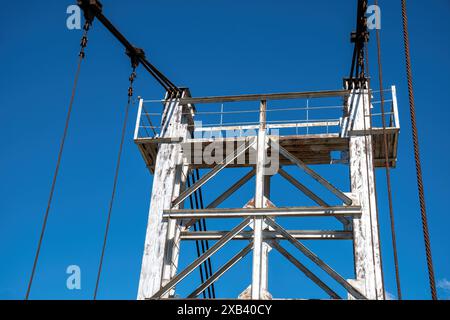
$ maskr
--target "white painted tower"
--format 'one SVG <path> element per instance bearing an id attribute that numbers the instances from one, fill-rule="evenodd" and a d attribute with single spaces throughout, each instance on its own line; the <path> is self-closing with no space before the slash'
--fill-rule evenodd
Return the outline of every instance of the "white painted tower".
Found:
<path id="1" fill-rule="evenodd" d="M 218 266 L 188 297 L 196 298 L 251 251 L 253 258 L 249 271 L 252 275 L 251 285 L 237 298 L 266 299 L 272 298 L 268 284 L 270 252 L 276 250 L 301 271 L 297 276 L 306 276 L 324 290 L 331 299 L 343 298 L 298 259 L 297 255 L 310 260 L 345 289 L 351 299 L 384 299 L 382 272 L 374 172 L 375 168 L 385 166 L 385 152 L 382 146 L 382 133 L 387 132 L 389 142 L 388 157 L 391 167 L 395 167 L 399 126 L 395 87 L 391 87 L 391 110 L 380 116 L 377 110 L 376 92 L 355 88 L 347 82 L 345 90 L 191 98 L 189 90 L 184 89 L 181 98 L 170 98 L 167 94 L 156 113 L 153 106 L 147 111 L 148 103 L 141 98 L 134 139 L 147 166 L 153 175 L 153 186 L 138 295 L 138 299 L 157 299 L 174 297 L 177 284 L 212 257 L 230 241 L 248 241 L 247 245 L 222 266 Z M 353 279 L 345 279 L 323 260 L 302 243 L 304 239 L 323 241 L 344 240 L 353 242 L 355 275 Z M 228 188 L 205 208 L 185 209 L 185 201 L 202 188 L 207 189 L 219 171 L 248 166 L 248 173 Z M 270 200 L 270 179 L 277 173 L 318 205 L 314 206 L 276 207 Z M 338 219 L 338 230 L 294 230 L 282 222 L 284 217 L 331 219 Z M 340 190 L 310 167 L 314 165 L 331 166 L 348 166 L 351 190 Z M 207 240 L 215 242 L 183 270 L 177 270 L 180 253 L 180 241 Z M 329 205 L 308 187 L 282 168 L 293 166 L 309 175 L 340 201 L 340 205 Z M 244 207 L 222 208 L 220 205 L 254 176 L 255 180 L 254 196 Z M 227 230 L 193 230 L 193 225 L 200 219 L 225 219 L 240 218 L 240 223 Z M 236 122 L 242 110 L 227 111 L 227 105 L 245 102 L 256 107 L 257 121 L 244 124 Z M 330 112 L 339 113 L 335 119 L 311 117 L 319 108 L 313 105 L 330 99 L 340 100 L 340 106 L 329 106 Z M 219 107 L 220 124 L 196 123 L 202 114 L 211 114 L 214 107 Z M 293 105 L 285 119 L 271 120 L 273 115 L 282 113 L 284 109 L 271 109 L 272 103 L 288 102 Z M 208 170 L 200 179 L 188 185 L 187 177 L 196 169 Z M 288 252 L 282 245 L 288 241 L 299 251 L 294 254 Z M 223 116 L 234 112 L 235 123 L 223 122 Z M 293 120 L 292 114 L 297 111 L 306 112 L 306 118 Z M 384 129 L 377 125 L 382 115 L 390 125 Z M 320 112 L 325 115 L 328 106 L 320 105 Z M 342 155 L 335 159 L 335 154 Z"/>

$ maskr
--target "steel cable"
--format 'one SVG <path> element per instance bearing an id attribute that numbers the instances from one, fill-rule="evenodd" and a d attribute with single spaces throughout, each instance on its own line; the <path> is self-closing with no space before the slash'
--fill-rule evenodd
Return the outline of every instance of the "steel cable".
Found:
<path id="1" fill-rule="evenodd" d="M 206 265 L 207 264 L 203 263 L 199 266 L 200 280 L 202 284 L 203 284 L 205 280 L 204 277 L 203 272 L 203 268 L 205 268 L 205 273 L 206 271 Z M 197 257 L 201 257 L 200 244 L 198 239 L 194 242 L 196 243 L 196 247 Z M 194 209 L 193 199 L 192 195 L 193 194 L 189 195 L 189 200 L 191 209 Z M 190 176 L 188 173 L 187 180 L 187 187 L 189 188 L 191 187 Z M 197 222 L 193 224 L 194 231 L 197 231 Z M 202 293 L 204 299 L 205 297 L 206 299 L 206 292 L 204 289 Z M 192 184 L 195 184 L 195 181 L 193 180 Z"/>
<path id="2" fill-rule="evenodd" d="M 372 103 L 370 91 L 371 85 L 370 69 L 369 58 L 369 52 L 368 47 L 369 46 L 365 45 L 365 61 L 366 66 L 365 66 L 367 74 L 367 88 L 369 104 L 369 115 L 367 115 L 369 118 L 369 124 L 371 130 L 373 126 L 372 123 L 372 116 L 371 107 Z M 381 253 L 381 249 L 379 258 L 380 262 L 381 279 L 382 289 L 383 287 L 382 295 L 384 301 L 386 296 L 384 288 L 385 284 L 384 279 L 383 261 Z M 378 207 L 375 213 L 377 225 L 377 233 L 379 248 L 381 248 L 381 238 L 380 231 L 379 214 Z M 373 185 L 376 186 L 375 160 L 372 151 L 372 161 L 371 166 L 372 164 Z M 377 206 L 377 201 L 378 197 L 376 188 L 374 188 L 375 198 L 375 206 Z M 372 250 L 374 257 L 376 257 L 373 242 L 373 231 L 372 233 Z M 366 119 L 365 108 L 364 106 L 364 119 Z M 373 149 L 373 137 L 371 140 L 372 144 Z M 372 228 L 372 219 L 371 221 L 371 230 Z M 366 142 L 367 140 L 367 134 L 366 137 Z M 375 260 L 374 265 L 375 267 Z"/>
<path id="3" fill-rule="evenodd" d="M 99 265 L 93 299 L 96 300 L 98 291 L 99 284 L 101 276 L 102 269 L 104 257 L 105 252 L 106 248 L 110 225 L 113 206 L 116 192 L 121 161 L 121 157 L 123 148 L 124 140 L 126 134 L 127 122 L 128 118 L 129 110 L 131 104 L 133 92 L 133 83 L 136 76 L 135 70 L 138 65 L 133 65 L 133 71 L 129 78 L 130 84 L 128 91 L 128 99 L 123 122 L 121 137 L 116 165 L 115 171 L 112 192 L 108 212 L 107 220 L 104 237 L 101 255 Z"/>
<path id="4" fill-rule="evenodd" d="M 402 293 L 401 288 L 399 266 L 398 259 L 397 240 L 395 228 L 395 220 L 392 195 L 389 156 L 388 151 L 389 153 L 387 134 L 386 130 L 385 109 L 385 100 L 383 88 L 383 72 L 381 54 L 381 39 L 380 30 L 376 28 L 377 55 L 378 65 L 378 73 L 380 92 L 381 103 L 380 105 L 382 116 L 383 137 L 383 141 L 385 156 L 385 169 L 387 188 L 388 194 L 389 212 L 392 244 L 394 260 L 395 273 L 397 290 L 397 294 L 398 300 L 402 300 Z M 375 0 L 375 5 L 379 6 L 378 5 L 378 1 Z"/>
<path id="5" fill-rule="evenodd" d="M 199 191 L 200 207 L 202 209 L 204 209 L 203 197 L 202 192 L 202 188 L 199 188 L 198 191 Z M 209 268 L 210 276 L 212 276 L 212 264 L 211 259 L 208 259 L 207 261 Z M 212 297 L 215 298 L 216 298 L 215 288 L 215 284 L 213 282 L 211 286 L 212 290 Z M 203 222 L 203 228 L 205 232 L 207 229 L 206 223 L 206 219 L 202 219 L 201 222 L 202 224 Z M 196 170 L 196 179 L 199 180 L 200 178 L 199 170 L 197 168 Z M 209 241 L 205 240 L 206 246 L 206 250 L 209 250 Z"/>
<path id="6" fill-rule="evenodd" d="M 420 156 L 420 152 L 416 119 L 414 95 L 410 51 L 407 10 L 406 5 L 406 0 L 401 0 L 402 14 L 403 34 L 405 57 L 406 70 L 407 76 L 410 112 L 411 124 L 416 170 L 416 175 L 421 215 L 423 233 L 428 271 L 429 283 L 432 299 L 436 300 L 438 299 L 436 290 L 434 270 L 432 258 L 432 253 L 429 232 L 423 181 Z"/>
<path id="7" fill-rule="evenodd" d="M 72 112 L 75 95 L 79 77 L 82 62 L 85 56 L 85 52 L 84 51 L 87 44 L 87 34 L 89 30 L 91 23 L 87 21 L 84 26 L 84 30 L 80 45 L 81 47 L 76 71 L 73 85 L 72 92 L 69 104 L 63 133 L 60 144 L 57 161 L 53 177 L 49 196 L 47 206 L 41 231 L 30 277 L 28 284 L 26 293 L 25 300 L 28 300 L 30 293 L 36 270 L 45 233 L 50 210 L 58 175 L 63 153 L 65 143 L 67 136 L 69 126 Z"/>

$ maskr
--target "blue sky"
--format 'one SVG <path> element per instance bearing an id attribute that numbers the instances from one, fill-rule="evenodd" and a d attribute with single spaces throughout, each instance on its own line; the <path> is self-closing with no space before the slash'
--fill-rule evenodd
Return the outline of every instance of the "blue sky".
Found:
<path id="1" fill-rule="evenodd" d="M 338 89 L 349 71 L 352 48 L 348 38 L 355 21 L 355 1 L 195 1 L 135 1 L 121 2 L 104 0 L 104 12 L 134 44 L 145 49 L 148 58 L 179 86 L 188 86 L 194 96 Z M 73 2 L 52 0 L 45 5 L 37 1 L 4 1 L 0 16 L 1 67 L 0 82 L 0 134 L 2 138 L 0 156 L 0 299 L 20 299 L 24 297 L 44 213 L 75 69 L 81 31 L 71 31 L 66 28 L 66 8 Z M 130 66 L 123 49 L 99 23 L 95 22 L 90 34 L 63 161 L 31 297 L 35 299 L 91 299 L 93 292 L 127 91 Z M 449 298 L 449 218 L 446 200 L 449 193 L 448 138 L 449 99 L 450 39 L 447 20 L 450 6 L 447 0 L 434 0 L 432 5 L 426 2 L 410 1 L 409 14 L 418 121 L 432 244 L 440 297 Z M 416 188 L 401 33 L 400 1 L 381 1 L 384 75 L 385 85 L 397 85 L 402 130 L 399 145 L 398 168 L 392 171 L 402 287 L 406 299 L 429 299 L 429 294 Z M 131 137 L 137 109 L 134 105 L 130 118 L 99 298 L 106 299 L 132 299 L 136 297 L 152 180 Z M 325 298 L 324 294 L 276 254 L 271 254 L 270 289 L 275 297 L 302 297 Z M 379 170 L 377 177 L 386 290 L 394 295 L 395 289 L 384 173 Z M 347 278 L 352 277 L 351 242 L 306 243 Z M 248 264 L 242 263 L 216 284 L 220 297 L 234 297 L 247 287 L 250 277 Z M 139 69 L 135 93 L 149 99 L 160 99 L 163 93 L 152 78 Z M 293 205 L 299 203 L 296 191 L 278 178 L 274 182 L 274 202 Z M 82 272 L 82 290 L 67 290 L 65 269 L 72 264 L 80 265 Z M 341 188 L 347 188 L 347 168 L 342 167 L 317 169 Z M 251 197 L 252 188 L 250 184 L 225 206 L 239 205 Z M 179 287 L 180 295 L 186 294 L 199 282 L 196 272 Z M 220 175 L 214 186 L 230 185 L 240 171 L 233 175 Z M 242 244 L 232 244 L 214 263 L 216 267 L 237 249 Z M 186 245 L 181 265 L 185 265 L 193 256 L 192 245 Z M 371 68 L 375 72 L 375 50 L 373 34 L 370 48 Z M 205 202 L 214 198 L 215 192 L 204 189 Z"/>

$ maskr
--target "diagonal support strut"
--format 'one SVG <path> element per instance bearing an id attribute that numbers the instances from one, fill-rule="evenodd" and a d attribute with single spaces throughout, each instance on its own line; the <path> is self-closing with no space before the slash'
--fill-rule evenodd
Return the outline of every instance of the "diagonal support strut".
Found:
<path id="1" fill-rule="evenodd" d="M 257 141 L 253 138 L 247 143 L 243 144 L 232 153 L 225 158 L 223 162 L 217 165 L 206 174 L 202 176 L 199 180 L 188 189 L 182 192 L 172 203 L 172 208 L 178 205 L 202 186 L 212 178 L 219 172 L 238 157 L 248 149 Z"/>
<path id="2" fill-rule="evenodd" d="M 278 243 L 278 241 L 271 242 L 271 246 L 279 252 L 288 260 L 293 264 L 310 279 L 326 292 L 331 298 L 336 299 L 343 299 L 334 291 L 319 278 L 305 266 L 287 251 Z"/>
<path id="3" fill-rule="evenodd" d="M 159 290 L 152 296 L 152 299 L 157 299 L 166 294 L 178 283 L 214 254 L 233 238 L 243 230 L 250 224 L 251 218 L 247 218 L 235 227 L 220 240 L 217 242 L 208 250 L 184 269 L 184 270 L 175 276 L 169 281 Z"/>
<path id="4" fill-rule="evenodd" d="M 300 242 L 298 241 L 282 227 L 273 220 L 267 216 L 266 223 L 272 227 L 281 234 L 299 250 L 329 275 L 340 284 L 353 296 L 358 299 L 368 299 L 340 275 L 327 264 Z"/>
<path id="5" fill-rule="evenodd" d="M 325 187 L 343 201 L 347 205 L 352 205 L 352 199 L 350 198 L 313 170 L 308 167 L 305 163 L 293 155 L 285 149 L 272 139 L 271 139 L 271 146 L 276 150 L 277 150 L 285 157 L 295 164 L 313 178 Z"/>
<path id="6" fill-rule="evenodd" d="M 257 170 L 253 169 L 244 176 L 238 181 L 229 188 L 207 206 L 206 209 L 210 209 L 215 208 L 221 204 L 221 203 L 227 199 L 254 176 L 256 171 Z M 191 219 L 191 220 L 187 222 L 184 226 L 185 229 L 187 229 L 195 223 L 198 219 Z"/>
<path id="7" fill-rule="evenodd" d="M 328 204 L 308 188 L 297 180 L 284 170 L 281 168 L 279 168 L 278 171 L 279 174 L 293 185 L 311 199 L 315 202 L 321 206 L 325 207 L 329 207 L 329 204 Z M 343 224 L 345 228 L 349 227 L 351 223 L 347 218 L 343 217 L 335 217 Z"/>
<path id="8" fill-rule="evenodd" d="M 225 273 L 238 262 L 244 258 L 251 250 L 253 246 L 253 242 L 252 242 L 234 256 L 228 261 L 218 270 L 189 295 L 187 298 L 195 298 L 199 295 L 221 277 Z"/>

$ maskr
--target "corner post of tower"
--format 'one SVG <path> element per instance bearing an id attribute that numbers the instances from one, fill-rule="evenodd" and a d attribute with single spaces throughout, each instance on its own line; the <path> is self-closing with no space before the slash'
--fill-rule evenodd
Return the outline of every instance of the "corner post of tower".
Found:
<path id="1" fill-rule="evenodd" d="M 356 280 L 356 285 L 368 299 L 377 300 L 384 300 L 384 286 L 382 276 L 382 270 L 377 205 L 373 157 L 373 148 L 371 130 L 371 120 L 369 91 L 366 85 L 356 86 L 352 85 L 347 104 L 349 120 L 347 133 L 349 137 L 349 159 L 351 191 L 355 200 L 353 205 L 360 205 L 362 213 L 360 217 L 353 219 L 355 272 Z M 364 133 L 362 134 L 352 134 L 352 131 Z"/>
<path id="2" fill-rule="evenodd" d="M 164 100 L 163 116 L 161 122 L 161 129 L 158 138 L 169 138 L 160 143 L 158 147 L 153 178 L 153 183 L 146 236 L 139 283 L 138 296 L 139 300 L 151 298 L 176 272 L 178 260 L 180 236 L 179 220 L 163 220 L 163 211 L 173 209 L 172 202 L 182 191 L 185 185 L 187 174 L 189 169 L 182 151 L 182 145 L 180 141 L 190 138 L 192 127 L 192 113 L 187 111 L 193 107 L 180 104 L 179 94 L 175 98 L 172 94 L 167 93 Z M 182 89 L 181 98 L 190 97 L 189 89 Z M 181 208 L 181 204 L 174 209 Z"/>
<path id="3" fill-rule="evenodd" d="M 267 259 L 262 256 L 268 252 L 264 250 L 263 239 L 264 217 L 260 216 L 253 219 L 254 223 L 253 227 L 254 231 L 254 243 L 252 273 L 251 298 L 254 299 L 262 299 L 263 291 L 267 285 L 265 279 L 267 279 L 267 274 L 263 275 L 263 271 L 267 272 L 267 268 L 263 268 L 263 263 L 267 263 Z M 266 180 L 264 167 L 265 165 L 268 145 L 266 140 L 267 136 L 266 131 L 266 101 L 262 100 L 260 103 L 260 123 L 257 137 L 256 158 L 256 172 L 255 195 L 255 208 L 264 208 L 265 183 Z"/>

